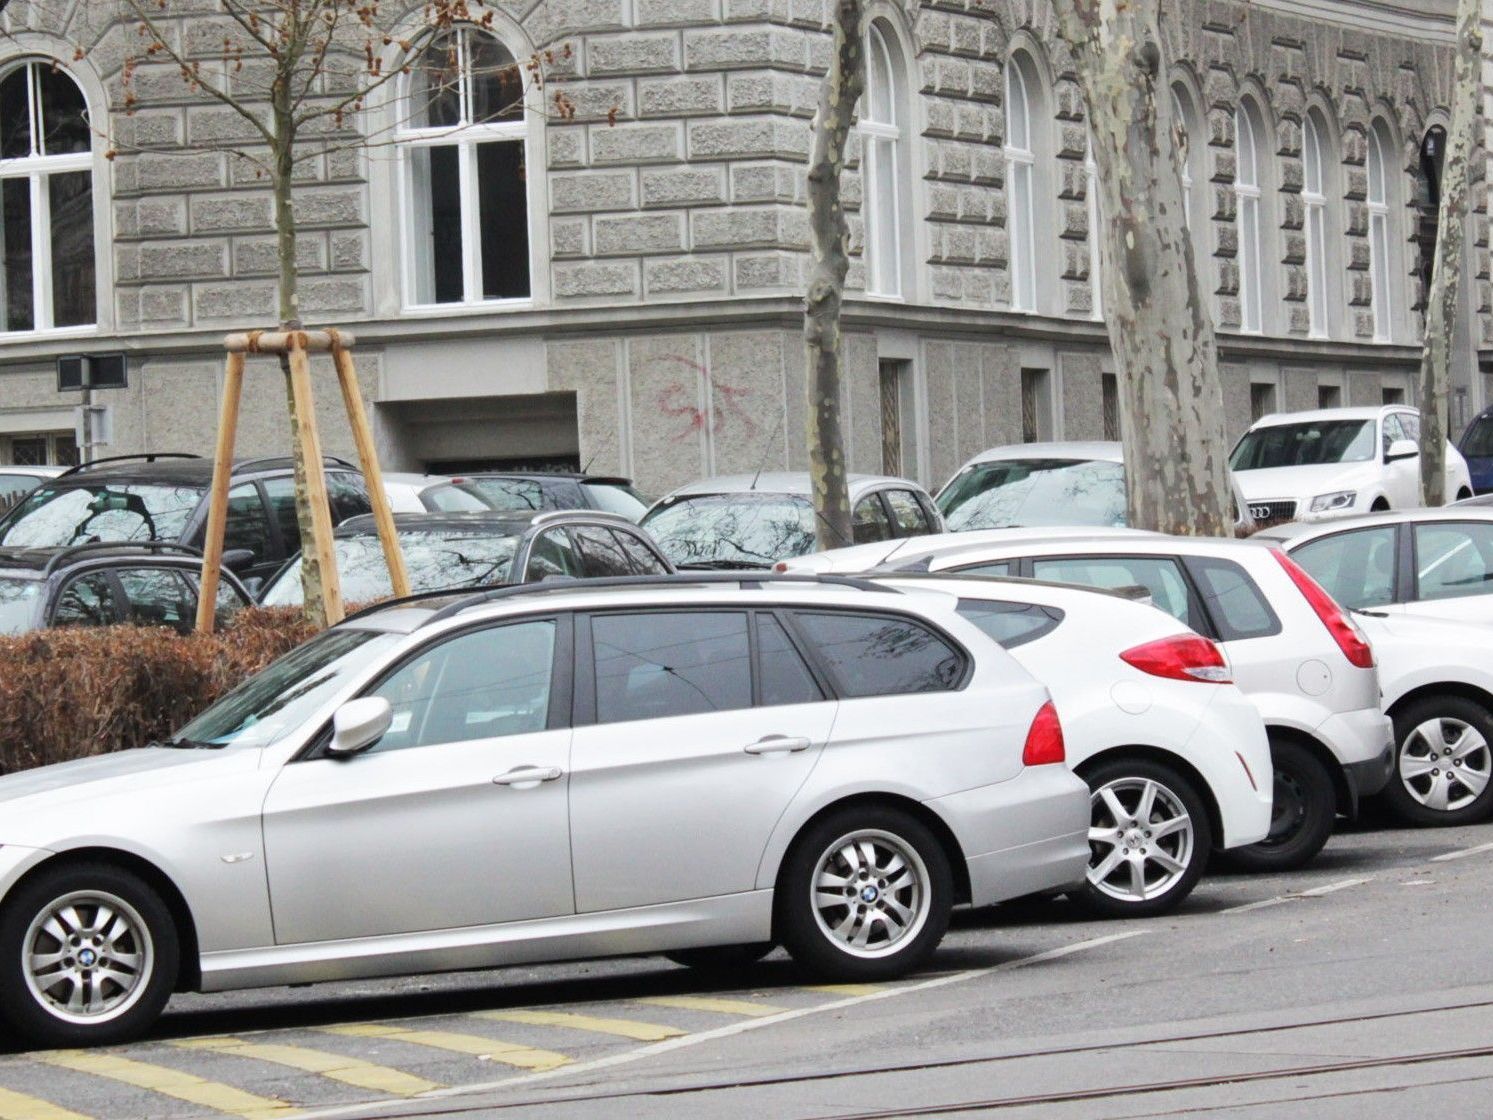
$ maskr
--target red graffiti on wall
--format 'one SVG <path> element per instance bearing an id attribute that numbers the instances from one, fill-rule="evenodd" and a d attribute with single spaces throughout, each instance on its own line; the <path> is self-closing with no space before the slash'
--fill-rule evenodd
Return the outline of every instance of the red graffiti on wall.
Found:
<path id="1" fill-rule="evenodd" d="M 685 440 L 705 430 L 708 422 L 711 434 L 719 434 L 732 424 L 737 424 L 748 437 L 756 433 L 757 425 L 745 405 L 753 394 L 752 390 L 716 380 L 706 366 L 682 355 L 667 354 L 660 360 L 682 364 L 698 376 L 692 382 L 672 381 L 657 392 L 654 403 L 660 415 L 683 422 L 673 438 L 677 441 Z M 701 393 L 701 380 L 705 396 L 710 401 L 709 414 L 698 403 Z"/>

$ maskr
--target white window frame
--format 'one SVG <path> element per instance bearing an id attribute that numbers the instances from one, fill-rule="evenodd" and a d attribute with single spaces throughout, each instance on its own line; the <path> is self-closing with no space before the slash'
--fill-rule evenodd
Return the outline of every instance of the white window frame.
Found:
<path id="1" fill-rule="evenodd" d="M 534 306 L 535 279 L 532 210 L 534 203 L 534 176 L 526 177 L 524 227 L 529 237 L 529 296 L 489 299 L 482 296 L 481 219 L 479 210 L 476 149 L 480 144 L 497 141 L 517 141 L 523 146 L 526 169 L 532 170 L 527 80 L 520 63 L 520 77 L 526 84 L 518 102 L 523 108 L 519 120 L 420 128 L 410 126 L 407 118 L 414 72 L 401 78 L 395 109 L 398 116 L 393 136 L 398 154 L 399 210 L 401 216 L 401 304 L 406 312 L 445 313 L 498 309 L 525 309 Z M 418 226 L 412 152 L 435 147 L 457 147 L 462 236 L 463 300 L 419 303 L 416 298 L 419 259 L 413 239 Z M 467 39 L 474 34 L 489 35 L 518 59 L 507 41 L 490 29 L 462 24 L 453 29 L 460 36 L 459 55 L 461 74 L 459 85 L 460 122 L 470 119 Z"/>
<path id="2" fill-rule="evenodd" d="M 1310 337 L 1328 338 L 1329 328 L 1326 231 L 1327 217 L 1327 200 L 1325 191 L 1326 167 L 1323 138 L 1313 113 L 1309 112 L 1304 116 L 1302 149 L 1303 181 L 1302 195 L 1305 242 L 1305 264 Z"/>
<path id="3" fill-rule="evenodd" d="M 1194 184 L 1191 165 L 1191 145 L 1194 140 L 1189 129 L 1188 120 L 1177 86 L 1173 85 L 1171 91 L 1173 112 L 1177 130 L 1183 136 L 1186 147 L 1178 153 L 1184 206 L 1184 223 L 1188 230 L 1192 230 L 1193 214 L 1192 199 Z"/>
<path id="4" fill-rule="evenodd" d="M 1011 294 L 1011 310 L 1030 314 L 1037 312 L 1036 223 L 1035 213 L 1036 155 L 1032 144 L 1033 130 L 1031 91 L 1020 63 L 1013 54 L 1006 63 L 1005 141 L 1007 216 Z M 1012 90 L 1019 91 L 1022 131 L 1025 137 L 1025 146 L 1013 145 L 1013 106 L 1018 100 Z"/>
<path id="5" fill-rule="evenodd" d="M 32 306 L 34 327 L 22 330 L 0 330 L 0 341 L 46 337 L 62 338 L 95 334 L 99 330 L 97 293 L 104 281 L 97 263 L 98 228 L 96 216 L 97 208 L 98 177 L 95 173 L 92 139 L 88 151 L 52 156 L 37 154 L 31 156 L 0 160 L 0 179 L 28 179 L 31 222 Z M 93 322 L 61 327 L 54 326 L 52 280 L 50 196 L 45 184 L 50 175 L 86 170 L 90 176 L 90 193 L 93 204 L 95 301 Z M 0 78 L 8 77 L 13 70 L 24 67 L 26 71 L 33 154 L 42 132 L 39 116 L 40 94 L 36 80 L 36 68 L 43 65 L 54 66 L 76 86 L 88 113 L 91 108 L 86 92 L 75 76 L 51 59 L 32 55 L 20 58 L 0 69 Z"/>
<path id="6" fill-rule="evenodd" d="M 1247 109 L 1241 104 L 1235 110 L 1236 154 L 1236 177 L 1240 318 L 1241 333 L 1258 334 L 1263 332 L 1263 249 L 1261 227 L 1261 204 L 1262 194 L 1259 175 L 1258 139 Z"/>
<path id="7" fill-rule="evenodd" d="M 1375 342 L 1387 343 L 1393 340 L 1393 297 L 1389 281 L 1393 268 L 1390 236 L 1389 165 L 1381 141 L 1381 130 L 1377 123 L 1370 126 L 1368 138 L 1366 165 L 1368 187 L 1367 194 L 1370 287 L 1372 304 L 1373 336 Z"/>
<path id="8" fill-rule="evenodd" d="M 905 156 L 901 124 L 898 120 L 897 72 L 893 65 L 893 53 L 885 41 L 886 32 L 873 20 L 867 29 L 867 89 L 862 98 L 857 130 L 862 138 L 862 196 L 863 252 L 866 294 L 896 300 L 904 299 L 903 252 L 903 199 L 902 166 Z M 869 84 L 875 80 L 876 68 L 870 62 L 873 52 L 879 54 L 888 82 L 884 94 L 888 111 L 886 121 L 874 117 L 875 95 Z M 884 179 L 890 183 L 891 199 L 881 199 L 878 194 L 878 184 Z M 880 228 L 884 219 L 891 229 Z"/>

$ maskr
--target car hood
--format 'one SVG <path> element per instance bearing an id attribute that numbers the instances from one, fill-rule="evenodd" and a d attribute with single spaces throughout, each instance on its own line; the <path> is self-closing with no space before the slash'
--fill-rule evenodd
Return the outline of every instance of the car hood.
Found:
<path id="1" fill-rule="evenodd" d="M 97 797 L 109 797 L 143 791 L 158 797 L 164 788 L 234 768 L 257 768 L 259 751 L 235 749 L 223 750 L 155 748 L 139 748 L 49 765 L 0 777 L 0 840 L 4 840 L 5 817 L 19 809 L 48 806 Z"/>
<path id="2" fill-rule="evenodd" d="M 1373 461 L 1306 465 L 1259 469 L 1234 472 L 1233 477 L 1247 502 L 1291 498 L 1304 499 L 1339 490 L 1353 489 L 1373 476 L 1375 465 Z"/>

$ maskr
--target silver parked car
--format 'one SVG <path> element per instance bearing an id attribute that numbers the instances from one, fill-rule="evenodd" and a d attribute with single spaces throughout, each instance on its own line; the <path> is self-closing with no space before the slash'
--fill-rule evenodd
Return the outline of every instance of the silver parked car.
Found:
<path id="1" fill-rule="evenodd" d="M 896 976 L 925 962 L 943 935 L 951 907 L 1068 888 L 1085 881 L 1088 790 L 1065 766 L 1061 729 L 1047 691 L 956 608 L 955 597 L 799 580 L 636 577 L 612 586 L 549 583 L 408 601 L 353 617 L 295 650 L 190 722 L 172 742 L 0 777 L 0 1018 L 31 1042 L 67 1046 L 128 1039 L 152 1024 L 174 989 L 218 990 L 658 951 L 698 964 L 751 958 L 776 942 L 823 977 L 866 980 Z"/>

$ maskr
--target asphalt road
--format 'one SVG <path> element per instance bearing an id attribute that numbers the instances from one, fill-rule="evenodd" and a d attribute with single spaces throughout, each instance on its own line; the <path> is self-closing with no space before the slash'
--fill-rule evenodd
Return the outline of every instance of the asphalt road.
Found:
<path id="1" fill-rule="evenodd" d="M 0 1058 L 0 1120 L 346 1117 L 659 1118 L 859 1118 L 927 1115 L 1025 1117 L 1399 1118 L 1434 1109 L 1437 1120 L 1493 1115 L 1493 961 L 1489 898 L 1493 883 L 1493 826 L 1427 832 L 1370 826 L 1339 835 L 1308 871 L 1279 876 L 1211 875 L 1174 917 L 1152 921 L 1090 922 L 1059 900 L 960 914 L 930 971 L 888 986 L 822 988 L 803 978 L 780 954 L 734 976 L 711 980 L 652 957 L 420 979 L 178 998 L 150 1040 L 98 1052 L 11 1053 Z"/>

